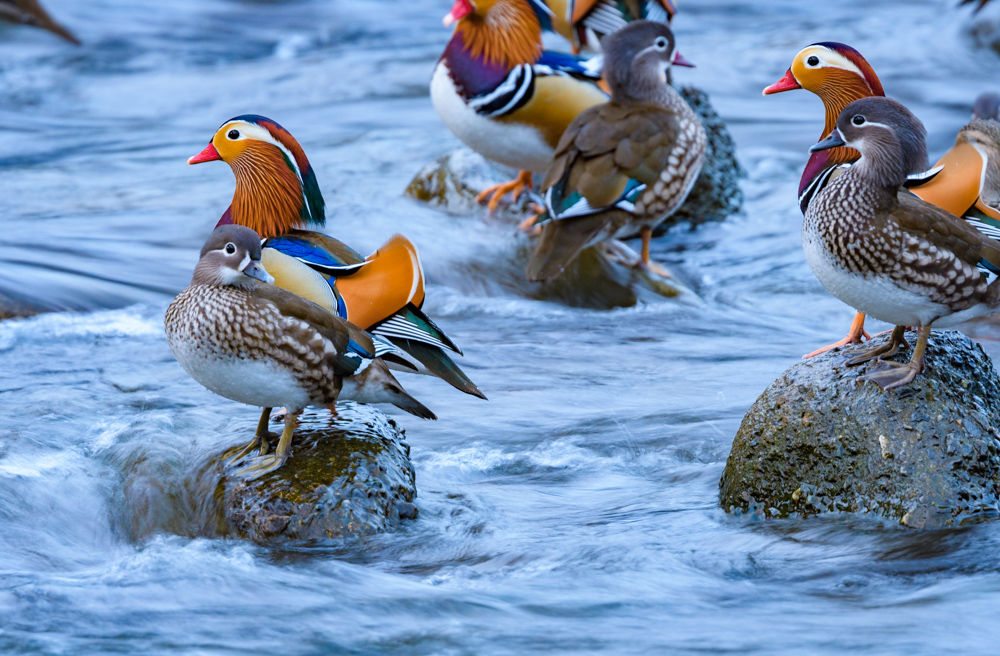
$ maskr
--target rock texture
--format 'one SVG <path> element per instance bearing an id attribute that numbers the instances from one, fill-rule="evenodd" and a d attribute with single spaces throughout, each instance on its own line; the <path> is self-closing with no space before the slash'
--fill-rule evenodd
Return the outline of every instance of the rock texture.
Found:
<path id="1" fill-rule="evenodd" d="M 415 474 L 403 432 L 394 421 L 370 406 L 340 404 L 330 426 L 302 425 L 296 433 L 291 456 L 282 468 L 255 481 L 223 476 L 225 525 L 229 536 L 259 541 L 335 538 L 372 534 L 393 527 L 403 518 L 416 518 L 417 511 L 412 501 L 416 497 Z"/>
<path id="2" fill-rule="evenodd" d="M 737 180 L 747 175 L 736 159 L 734 140 L 723 122 L 711 105 L 706 93 L 693 88 L 684 88 L 679 90 L 702 120 L 708 135 L 708 149 L 704 168 L 683 207 L 661 228 L 661 232 L 678 223 L 687 222 L 693 226 L 708 221 L 719 221 L 741 209 L 743 197 Z M 421 169 L 406 188 L 406 195 L 454 214 L 482 213 L 482 207 L 475 202 L 476 195 L 487 186 L 512 179 L 518 174 L 515 170 L 492 163 L 466 148 L 461 148 L 441 156 Z M 517 203 L 503 205 L 497 216 L 500 220 L 520 221 L 530 213 L 531 198 L 525 193 Z"/>
<path id="3" fill-rule="evenodd" d="M 1000 389 L 1000 380 L 987 354 L 964 335 L 954 331 L 934 331 L 930 340 L 926 371 L 907 387 L 883 392 L 876 384 L 857 380 L 872 364 L 851 368 L 843 363 L 866 346 L 855 346 L 799 362 L 782 374 L 757 400 L 744 417 L 720 482 L 720 503 L 725 510 L 780 517 L 838 511 L 876 514 L 911 527 L 928 528 L 960 525 L 1000 517 Z M 891 359 L 909 358 L 908 348 Z M 907 340 L 913 345 L 917 335 L 907 332 Z"/>

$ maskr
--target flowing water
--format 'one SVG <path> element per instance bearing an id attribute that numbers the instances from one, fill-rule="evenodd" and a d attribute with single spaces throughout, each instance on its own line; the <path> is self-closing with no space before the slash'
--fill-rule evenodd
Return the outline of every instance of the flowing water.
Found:
<path id="1" fill-rule="evenodd" d="M 745 213 L 693 232 L 680 229 L 659 240 L 653 254 L 693 282 L 704 306 L 659 303 L 599 312 L 531 299 L 511 226 L 437 212 L 401 197 L 407 181 L 423 164 L 458 144 L 434 115 L 426 90 L 433 64 L 450 35 L 439 24 L 448 0 L 336 2 L 48 0 L 49 10 L 78 32 L 85 45 L 76 49 L 28 28 L 0 27 L 0 296 L 58 311 L 0 323 L 0 652 L 53 654 L 645 654 L 649 653 L 886 654 L 996 653 L 1000 596 L 1000 524 L 922 534 L 870 518 L 845 516 L 765 522 L 728 516 L 717 506 L 717 483 L 742 414 L 767 384 L 805 352 L 842 336 L 853 313 L 823 291 L 802 258 L 795 191 L 808 146 L 820 136 L 823 109 L 804 91 L 763 98 L 759 90 L 781 76 L 800 47 L 822 39 L 848 42 L 867 54 L 890 94 L 905 102 L 928 124 L 932 157 L 946 150 L 985 82 L 997 82 L 998 58 L 965 36 L 969 12 L 949 0 L 807 2 L 686 0 L 675 24 L 680 49 L 700 67 L 676 77 L 706 90 L 734 133 L 747 178 Z M 265 113 L 293 131 L 309 154 L 328 204 L 328 230 L 366 253 L 399 230 L 419 244 L 430 284 L 425 308 L 467 352 L 461 364 L 491 399 L 483 403 L 426 377 L 403 382 L 441 417 L 433 424 L 402 415 L 417 471 L 419 519 L 375 538 L 279 549 L 204 537 L 212 493 L 197 472 L 211 452 L 248 439 L 257 412 L 212 395 L 182 373 L 165 344 L 161 322 L 168 300 L 187 283 L 198 249 L 229 202 L 234 179 L 223 163 L 185 167 L 225 119 L 241 113 Z"/>

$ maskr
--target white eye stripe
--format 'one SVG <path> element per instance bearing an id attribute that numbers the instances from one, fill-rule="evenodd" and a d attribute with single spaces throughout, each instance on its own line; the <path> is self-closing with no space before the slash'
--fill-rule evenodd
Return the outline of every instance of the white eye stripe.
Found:
<path id="1" fill-rule="evenodd" d="M 238 268 L 239 271 L 243 271 L 250 263 L 252 260 L 248 252 L 244 257 L 240 264 Z"/>
<path id="2" fill-rule="evenodd" d="M 240 132 L 240 136 L 236 141 L 251 138 L 268 143 L 276 147 L 282 151 L 286 157 L 297 177 L 302 187 L 304 188 L 304 180 L 297 161 L 294 156 L 288 148 L 275 139 L 269 131 L 259 126 L 241 120 L 229 122 L 223 126 L 226 134 L 232 129 L 236 129 Z"/>
<path id="3" fill-rule="evenodd" d="M 808 68 L 815 69 L 823 66 L 845 70 L 856 73 L 864 79 L 864 74 L 856 64 L 846 57 L 835 51 L 822 46 L 810 46 L 799 53 L 802 55 L 806 55 L 803 60 L 805 64 Z M 815 66 L 808 65 L 808 55 L 813 55 L 819 57 L 819 63 Z"/>

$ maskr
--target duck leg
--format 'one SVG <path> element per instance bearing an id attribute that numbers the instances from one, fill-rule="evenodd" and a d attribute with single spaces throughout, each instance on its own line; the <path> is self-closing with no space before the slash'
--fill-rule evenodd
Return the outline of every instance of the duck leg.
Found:
<path id="1" fill-rule="evenodd" d="M 803 359 L 812 358 L 833 349 L 852 344 L 858 344 L 865 340 L 870 340 L 871 336 L 864 330 L 865 314 L 858 312 L 854 319 L 847 335 L 842 339 L 836 342 L 820 348 L 803 356 Z"/>
<path id="2" fill-rule="evenodd" d="M 488 208 L 490 213 L 495 212 L 501 198 L 508 193 L 514 193 L 514 201 L 517 201 L 526 190 L 530 192 L 533 188 L 532 173 L 531 171 L 522 170 L 514 180 L 490 186 L 481 191 L 476 198 L 476 203 L 482 203 L 488 201 Z"/>
<path id="3" fill-rule="evenodd" d="M 640 232 L 640 236 L 642 241 L 641 248 L 641 252 L 639 257 L 633 266 L 636 268 L 643 268 L 662 278 L 671 278 L 672 274 L 666 269 L 660 265 L 650 260 L 650 245 L 653 231 L 651 226 L 643 226 Z"/>
<path id="4" fill-rule="evenodd" d="M 918 330 L 918 339 L 912 356 L 909 362 L 905 363 L 891 362 L 880 362 L 873 372 L 864 375 L 860 379 L 875 382 L 884 390 L 903 386 L 913 381 L 924 369 L 925 352 L 931 330 L 930 326 L 920 326 Z"/>
<path id="5" fill-rule="evenodd" d="M 253 463 L 237 470 L 234 474 L 252 481 L 278 469 L 285 463 L 289 455 L 292 438 L 301 410 L 293 411 L 289 409 L 285 417 L 284 428 L 274 453 L 269 455 L 265 455 L 254 459 Z"/>
<path id="6" fill-rule="evenodd" d="M 856 366 L 869 361 L 877 357 L 880 358 L 894 355 L 898 350 L 900 346 L 908 346 L 904 336 L 906 326 L 896 326 L 892 332 L 889 342 L 880 346 L 864 351 L 846 362 L 847 366 Z"/>
<path id="7" fill-rule="evenodd" d="M 268 448 L 268 441 L 272 434 L 267 430 L 272 408 L 263 408 L 261 416 L 253 439 L 237 451 L 232 449 L 223 456 L 232 463 L 239 462 L 254 450 L 260 448 L 259 456 L 266 455 Z"/>

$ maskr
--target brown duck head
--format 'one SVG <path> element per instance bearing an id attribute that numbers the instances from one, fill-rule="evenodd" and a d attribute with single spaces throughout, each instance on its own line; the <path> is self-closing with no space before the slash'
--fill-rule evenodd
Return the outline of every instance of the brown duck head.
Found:
<path id="1" fill-rule="evenodd" d="M 250 289 L 255 288 L 259 281 L 270 285 L 274 280 L 261 264 L 261 241 L 259 235 L 251 229 L 237 225 L 225 225 L 216 228 L 203 247 L 193 277 L 193 284 L 199 284 L 215 286 L 229 286 Z"/>
<path id="2" fill-rule="evenodd" d="M 617 103 L 652 102 L 661 97 L 666 86 L 668 70 L 674 65 L 692 67 L 691 63 L 675 50 L 675 40 L 671 28 L 661 23 L 642 20 L 634 21 L 617 32 L 606 37 L 602 43 L 605 52 L 604 75 L 610 89 L 613 102 Z"/>
<path id="3" fill-rule="evenodd" d="M 899 102 L 883 97 L 871 97 L 851 102 L 840 114 L 834 129 L 827 138 L 809 149 L 814 152 L 836 147 L 848 146 L 861 152 L 861 159 L 855 166 L 861 176 L 873 184 L 894 191 L 905 183 L 910 171 L 927 169 L 926 131 L 921 121 Z"/>

